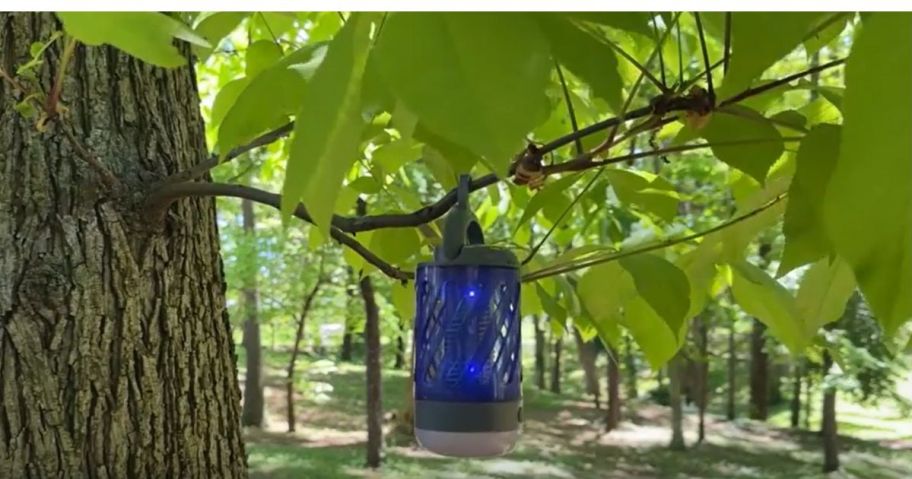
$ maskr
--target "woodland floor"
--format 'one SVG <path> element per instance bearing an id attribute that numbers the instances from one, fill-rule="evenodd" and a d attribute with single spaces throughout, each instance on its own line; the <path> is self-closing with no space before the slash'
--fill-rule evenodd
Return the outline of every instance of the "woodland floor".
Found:
<path id="1" fill-rule="evenodd" d="M 669 436 L 667 408 L 644 402 L 624 411 L 627 419 L 618 430 L 604 435 L 601 419 L 604 413 L 571 391 L 562 396 L 527 387 L 525 393 L 526 421 L 523 436 L 515 452 L 501 458 L 484 460 L 459 460 L 439 457 L 419 449 L 401 434 L 388 432 L 382 471 L 364 469 L 364 372 L 361 366 L 347 365 L 338 366 L 329 361 L 317 361 L 308 365 L 310 380 L 298 389 L 311 392 L 307 398 L 298 397 L 298 425 L 296 433 L 286 433 L 283 373 L 271 369 L 266 393 L 268 422 L 266 429 L 245 431 L 251 478 L 441 478 L 446 479 L 527 478 L 787 478 L 820 477 L 821 451 L 816 433 L 775 426 L 785 420 L 786 410 L 772 417 L 769 424 L 743 420 L 730 423 L 712 415 L 708 421 L 706 442 L 694 446 L 696 426 L 693 411 L 687 410 L 685 427 L 688 451 L 680 454 L 665 449 Z M 865 409 L 848 405 L 840 411 L 840 430 L 854 437 L 840 437 L 842 470 L 829 478 L 912 478 L 912 421 L 889 408 Z M 400 409 L 406 400 L 408 376 L 404 371 L 384 370 L 384 410 L 388 412 Z"/>

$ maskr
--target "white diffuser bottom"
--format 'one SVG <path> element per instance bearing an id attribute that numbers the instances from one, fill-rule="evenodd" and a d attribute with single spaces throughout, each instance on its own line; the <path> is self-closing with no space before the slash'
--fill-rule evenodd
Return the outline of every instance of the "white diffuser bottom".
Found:
<path id="1" fill-rule="evenodd" d="M 457 457 L 489 457 L 502 455 L 511 451 L 515 445 L 520 435 L 520 430 L 500 432 L 450 432 L 427 430 L 416 428 L 415 433 L 419 444 L 424 448 L 441 455 Z"/>

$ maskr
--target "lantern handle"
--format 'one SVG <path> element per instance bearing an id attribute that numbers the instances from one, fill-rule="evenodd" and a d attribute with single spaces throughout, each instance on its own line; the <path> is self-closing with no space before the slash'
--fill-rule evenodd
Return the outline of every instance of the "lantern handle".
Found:
<path id="1" fill-rule="evenodd" d="M 448 214 L 445 224 L 443 233 L 442 252 L 445 259 L 451 261 L 456 259 L 461 253 L 465 245 L 475 245 L 484 244 L 484 235 L 475 215 L 470 209 L 468 198 L 470 191 L 471 175 L 460 175 L 456 193 L 457 201 L 452 211 Z"/>

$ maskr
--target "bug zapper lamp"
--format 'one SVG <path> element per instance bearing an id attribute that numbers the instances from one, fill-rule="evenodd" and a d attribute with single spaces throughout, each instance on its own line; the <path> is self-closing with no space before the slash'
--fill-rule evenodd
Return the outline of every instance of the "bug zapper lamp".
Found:
<path id="1" fill-rule="evenodd" d="M 468 205 L 470 177 L 461 176 L 457 190 L 457 203 L 446 219 L 441 246 L 436 249 L 433 260 L 418 266 L 415 283 L 417 306 L 414 333 L 415 357 L 414 386 L 416 438 L 422 447 L 442 455 L 466 457 L 496 456 L 509 452 L 518 440 L 522 418 L 521 383 L 520 285 L 519 262 L 510 250 L 485 245 L 481 227 Z"/>

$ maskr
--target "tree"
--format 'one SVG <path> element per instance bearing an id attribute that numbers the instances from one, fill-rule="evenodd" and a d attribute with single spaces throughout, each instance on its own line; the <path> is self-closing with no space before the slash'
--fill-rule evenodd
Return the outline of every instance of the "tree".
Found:
<path id="1" fill-rule="evenodd" d="M 29 62 L 32 43 L 46 44 L 62 26 L 51 13 L 2 13 L 4 56 L 0 97 L 0 198 L 0 243 L 3 249 L 0 280 L 0 365 L 0 388 L 14 393 L 0 407 L 0 437 L 17 439 L 0 441 L 0 477 L 121 477 L 246 477 L 240 427 L 240 396 L 227 314 L 213 199 L 189 198 L 175 202 L 164 216 L 149 215 L 141 201 L 155 180 L 205 162 L 207 155 L 195 78 L 186 44 L 172 52 L 180 66 L 167 70 L 141 62 L 112 47 L 91 47 L 63 39 L 51 42 L 27 75 L 13 79 L 7 68 Z M 24 107 L 53 97 L 39 122 L 20 113 Z"/>
<path id="2" fill-rule="evenodd" d="M 256 251 L 252 248 L 247 250 L 251 257 L 246 259 L 250 262 L 247 272 L 243 291 L 245 315 L 242 343 L 246 353 L 246 374 L 244 390 L 242 417 L 241 421 L 244 426 L 263 427 L 265 406 L 264 401 L 264 381 L 260 324 L 257 317 L 258 303 L 258 294 L 256 282 L 257 266 L 254 256 Z M 253 202 L 249 200 L 242 200 L 243 228 L 248 241 L 252 244 L 255 240 L 255 218 L 253 206 Z"/>
<path id="3" fill-rule="evenodd" d="M 305 298 L 302 304 L 302 308 L 298 318 L 295 333 L 291 354 L 287 368 L 286 381 L 286 396 L 287 426 L 289 432 L 294 432 L 296 428 L 295 401 L 295 394 L 296 372 L 297 359 L 301 352 L 301 343 L 304 337 L 304 333 L 306 320 L 324 280 L 322 276 L 322 258 L 321 261 L 321 270 L 317 279 L 313 287 Z"/>
<path id="4" fill-rule="evenodd" d="M 540 320 L 538 315 L 532 315 L 535 338 L 535 385 L 541 390 L 546 389 L 546 374 L 547 342 L 544 329 L 540 325 Z"/>
<path id="5" fill-rule="evenodd" d="M 737 367 L 737 352 L 735 334 L 736 318 L 733 317 L 728 328 L 728 338 L 727 347 L 728 351 L 727 358 L 727 378 L 726 401 L 726 417 L 730 422 L 736 419 L 736 401 L 737 383 L 736 379 Z"/>
<path id="6" fill-rule="evenodd" d="M 367 439 L 366 462 L 368 467 L 375 468 L 380 466 L 383 437 L 382 424 L 383 419 L 382 402 L 381 359 L 379 312 L 376 302 L 373 286 L 370 277 L 362 277 L 359 284 L 364 303 L 366 319 L 365 326 L 365 340 L 367 348 L 365 357 L 367 376 L 366 386 L 367 408 L 366 414 L 367 424 Z"/>
<path id="7" fill-rule="evenodd" d="M 584 341 L 578 330 L 574 329 L 574 337 L 576 342 L 578 358 L 579 362 L 582 367 L 584 375 L 585 389 L 587 393 L 593 395 L 595 408 L 600 409 L 600 382 L 596 367 L 596 362 L 598 355 L 600 344 L 595 341 Z"/>
<path id="8" fill-rule="evenodd" d="M 671 450 L 681 451 L 686 448 L 683 433 L 682 389 L 683 369 L 683 358 L 680 354 L 669 362 L 668 366 L 669 386 L 669 398 L 671 410 L 671 419 L 672 435 L 669 446 Z"/>
<path id="9" fill-rule="evenodd" d="M 618 362 L 618 353 L 613 347 L 609 347 L 607 356 L 607 368 L 608 372 L 607 385 L 607 389 L 608 401 L 606 415 L 606 431 L 610 431 L 614 429 L 619 425 L 621 418 L 620 376 L 620 370 Z M 635 395 L 628 395 L 628 399 L 634 399 Z"/>
<path id="10" fill-rule="evenodd" d="M 563 334 L 554 334 L 552 330 L 552 340 L 553 354 L 550 387 L 550 392 L 557 394 L 561 394 L 562 365 L 561 360 L 563 345 Z"/>
<path id="11" fill-rule="evenodd" d="M 838 445 L 838 438 L 836 414 L 836 390 L 834 387 L 825 385 L 823 394 L 822 417 L 822 439 L 824 454 L 823 472 L 827 473 L 835 471 L 839 469 Z M 824 374 L 828 373 L 833 364 L 832 359 L 828 351 L 824 351 L 823 363 L 823 370 Z"/>

